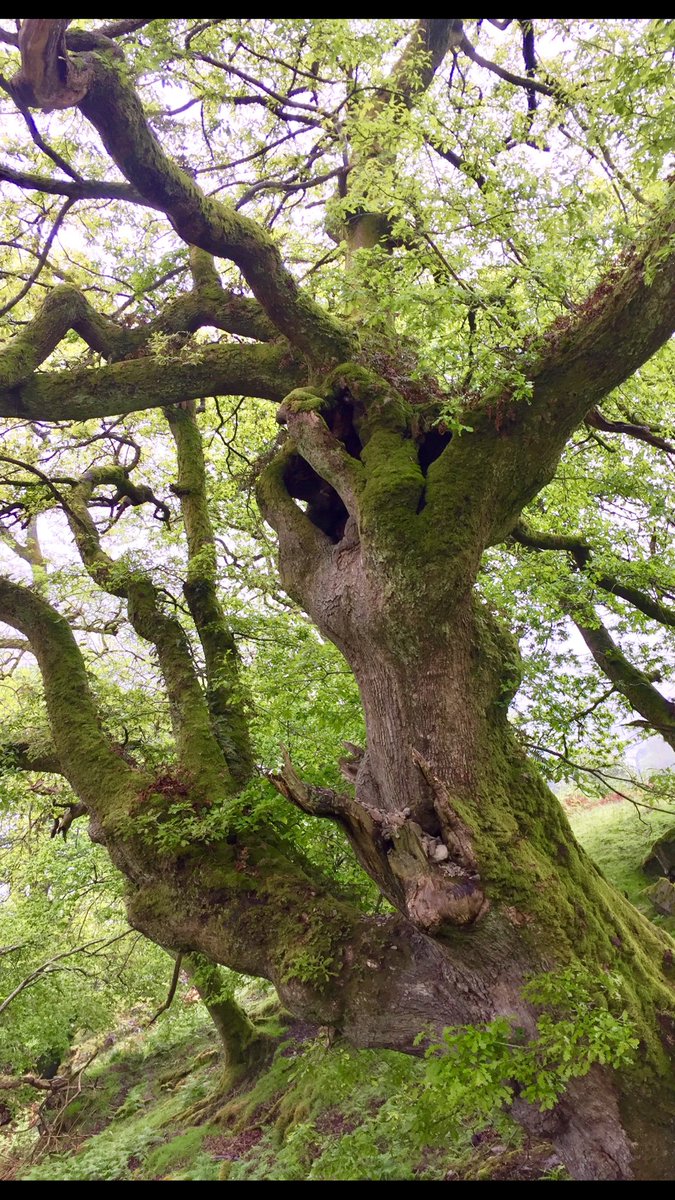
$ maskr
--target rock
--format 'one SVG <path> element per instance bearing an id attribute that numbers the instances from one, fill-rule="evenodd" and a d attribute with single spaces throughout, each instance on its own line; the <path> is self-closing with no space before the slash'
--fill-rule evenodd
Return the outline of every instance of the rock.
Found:
<path id="1" fill-rule="evenodd" d="M 659 912 L 669 916 L 675 915 L 675 885 L 664 877 L 647 889 L 646 894 L 649 898 L 654 906 Z"/>
<path id="2" fill-rule="evenodd" d="M 675 829 L 670 829 L 655 842 L 642 864 L 642 868 L 647 874 L 672 877 L 675 872 Z"/>

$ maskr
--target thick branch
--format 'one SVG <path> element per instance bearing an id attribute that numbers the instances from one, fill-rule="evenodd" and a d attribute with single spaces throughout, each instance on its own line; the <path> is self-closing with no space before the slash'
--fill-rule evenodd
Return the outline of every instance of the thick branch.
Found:
<path id="1" fill-rule="evenodd" d="M 318 816 L 327 816 L 337 819 L 344 819 L 353 803 L 347 796 L 338 794 L 332 789 L 307 784 L 296 772 L 286 746 L 282 746 L 283 768 L 278 774 L 272 774 L 268 777 L 276 789 L 284 798 L 309 815 Z"/>
<path id="2" fill-rule="evenodd" d="M 33 751 L 30 741 L 15 741 L 10 743 L 6 742 L 0 743 L 0 760 L 2 764 L 18 770 L 40 773 L 55 774 L 63 775 L 64 773 L 60 759 L 54 751 Z"/>
<path id="3" fill-rule="evenodd" d="M 307 388 L 297 389 L 286 397 L 277 414 L 277 419 L 280 424 L 286 425 L 299 453 L 321 477 L 335 489 L 351 516 L 357 517 L 359 509 L 358 496 L 365 483 L 363 465 L 348 453 L 326 424 L 319 410 L 322 405 L 321 397 Z"/>
<path id="4" fill-rule="evenodd" d="M 401 56 L 392 71 L 389 85 L 383 91 L 383 96 L 387 96 L 390 89 L 398 93 L 407 107 L 411 107 L 416 97 L 427 90 L 449 49 L 459 46 L 462 39 L 462 22 L 458 19 L 424 19 L 419 20 Z"/>
<path id="5" fill-rule="evenodd" d="M 138 774 L 117 756 L 101 729 L 81 652 L 66 621 L 50 604 L 26 587 L 0 577 L 0 619 L 25 634 L 38 661 L 43 681 L 47 707 L 56 754 L 73 789 L 90 808 L 104 816 L 113 812 L 138 790 Z"/>
<path id="6" fill-rule="evenodd" d="M 71 419 L 79 421 L 93 417 L 118 415 L 214 395 L 246 395 L 281 402 L 286 394 L 307 379 L 304 365 L 290 353 L 287 346 L 276 345 L 217 345 L 200 347 L 189 359 L 151 357 L 116 363 L 101 368 L 39 373 L 16 387 L 9 386 L 0 391 L 0 416 L 52 421 Z"/>
<path id="7" fill-rule="evenodd" d="M 448 520 L 450 505 L 455 502 L 452 481 L 469 473 L 475 481 L 471 503 L 477 536 L 485 546 L 500 541 L 511 531 L 522 509 L 552 478 L 565 445 L 572 432 L 610 391 L 627 379 L 669 339 L 675 324 L 675 223 L 673 215 L 675 184 L 670 186 L 668 202 L 637 248 L 617 263 L 575 315 L 559 319 L 544 336 L 534 360 L 523 356 L 522 375 L 532 383 L 531 400 L 514 399 L 512 388 L 486 395 L 465 417 L 473 432 L 454 439 L 428 470 L 427 520 Z"/>
<path id="8" fill-rule="evenodd" d="M 546 334 L 539 359 L 529 374 L 533 381 L 533 396 L 525 417 L 532 453 L 535 445 L 547 446 L 556 459 L 571 432 L 608 393 L 627 379 L 669 339 L 675 326 L 675 185 L 671 185 L 667 201 L 657 220 L 643 238 L 641 245 L 633 250 L 608 273 L 575 316 L 562 318 Z"/>
<path id="9" fill-rule="evenodd" d="M 19 171 L 5 164 L 0 164 L 0 181 L 10 182 L 25 190 L 37 191 L 46 194 L 61 195 L 76 200 L 91 199 L 121 200 L 126 202 L 153 208 L 159 207 L 154 205 L 127 183 L 101 181 L 97 180 L 64 180 L 57 178 L 42 176 L 31 172 Z"/>
<path id="10" fill-rule="evenodd" d="M 308 518 L 289 493 L 284 477 L 298 455 L 294 443 L 289 440 L 259 475 L 256 486 L 258 504 L 265 519 L 280 537 L 280 567 L 284 586 L 293 595 L 293 579 L 299 576 L 305 578 L 328 558 L 332 545 L 329 538 L 315 525 Z"/>
<path id="11" fill-rule="evenodd" d="M 97 312 L 81 291 L 69 284 L 61 285 L 49 293 L 37 314 L 0 352 L 0 391 L 23 384 L 49 355 L 69 330 L 74 329 L 91 348 L 108 359 L 122 359 L 143 350 L 153 336 L 195 332 L 199 328 L 208 326 L 269 342 L 275 335 L 275 330 L 255 301 L 226 291 L 222 286 L 208 255 L 192 247 L 191 261 L 195 286 L 192 292 L 180 296 L 168 304 L 156 319 L 131 330 L 119 325 L 110 318 Z M 203 259 L 211 262 L 211 270 L 206 269 Z"/>
<path id="12" fill-rule="evenodd" d="M 126 476 L 121 467 L 104 467 L 91 470 L 72 491 L 66 510 L 66 515 L 82 561 L 95 583 L 111 594 L 127 599 L 130 622 L 138 635 L 156 647 L 163 678 L 166 685 L 178 755 L 184 767 L 196 781 L 206 788 L 217 788 L 227 781 L 228 769 L 212 730 L 209 712 L 195 670 L 187 638 L 179 620 L 165 613 L 160 593 L 147 573 L 126 566 L 123 560 L 113 560 L 102 550 L 98 532 L 87 507 L 95 487 L 106 483 L 124 488 Z"/>
<path id="13" fill-rule="evenodd" d="M 217 256 L 229 259 L 239 267 L 257 299 L 273 323 L 290 341 L 313 359 L 340 361 L 350 355 L 353 337 L 323 309 L 300 290 L 293 277 L 283 264 L 279 251 L 270 236 L 255 222 L 215 199 L 206 197 L 189 177 L 167 157 L 147 122 L 139 99 L 114 62 L 101 56 L 97 60 L 92 83 L 80 107 L 99 133 L 108 152 L 132 186 L 164 211 L 181 238 Z"/>
<path id="14" fill-rule="evenodd" d="M 633 708 L 675 749 L 675 704 L 662 695 L 653 685 L 646 674 L 629 662 L 591 608 L 569 605 L 568 611 L 596 662 L 605 675 L 628 700 Z"/>
<path id="15" fill-rule="evenodd" d="M 207 700 L 215 734 L 226 758 L 233 778 L 241 784 L 250 776 L 253 762 L 242 691 L 237 647 L 220 602 L 216 585 L 217 573 L 215 538 L 209 514 L 203 446 L 193 411 L 173 407 L 164 411 L 177 449 L 178 478 L 175 491 L 180 500 L 188 546 L 188 568 L 184 591 L 204 652 L 207 680 Z"/>
<path id="16" fill-rule="evenodd" d="M 348 171 L 353 172 L 370 160 L 382 157 L 377 118 L 390 104 L 393 96 L 407 108 L 411 109 L 416 99 L 427 90 L 450 47 L 457 44 L 461 34 L 461 21 L 454 19 L 423 19 L 418 21 L 385 84 L 370 97 L 358 120 L 363 130 L 369 121 L 375 124 L 375 132 L 361 148 L 357 158 L 349 164 Z M 364 212 L 357 210 L 346 223 L 344 233 L 350 251 L 372 247 L 386 240 L 391 223 L 385 213 Z M 395 155 L 388 151 L 385 157 L 392 161 Z M 347 183 L 347 167 L 341 183 Z"/>
<path id="17" fill-rule="evenodd" d="M 22 21 L 18 37 L 18 45 L 21 55 L 21 70 L 12 82 L 17 95 L 26 104 L 39 106 L 46 111 L 71 107 L 83 98 L 90 83 L 92 72 L 88 64 L 69 58 L 66 49 L 65 31 L 70 21 L 64 19 L 34 19 Z"/>

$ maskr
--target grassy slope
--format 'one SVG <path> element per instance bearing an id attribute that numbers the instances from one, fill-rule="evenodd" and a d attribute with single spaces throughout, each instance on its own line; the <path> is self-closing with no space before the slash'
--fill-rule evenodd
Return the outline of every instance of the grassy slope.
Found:
<path id="1" fill-rule="evenodd" d="M 643 874 L 640 867 L 655 840 L 674 826 L 675 822 L 673 813 L 636 809 L 634 805 L 625 800 L 572 811 L 569 815 L 576 836 L 610 881 L 627 895 L 630 900 L 653 920 L 671 932 L 675 932 L 675 920 L 657 915 L 645 891 L 654 881 Z"/>
<path id="2" fill-rule="evenodd" d="M 295 1021 L 284 1028 L 267 1016 L 267 1029 L 280 1040 L 271 1064 L 255 1079 L 228 1086 L 213 1047 L 213 1031 L 200 1006 L 177 1003 L 149 1033 L 130 1020 L 110 1048 L 88 1069 L 82 1093 L 66 1109 L 57 1143 L 30 1167 L 26 1162 L 35 1145 L 29 1133 L 15 1137 L 1 1177 L 46 1180 L 168 1180 L 497 1179 L 559 1178 L 557 1170 L 544 1147 L 522 1144 L 522 1132 L 504 1117 L 493 1119 L 487 1129 L 473 1134 L 455 1115 L 421 1119 L 413 1103 L 425 1066 L 419 1059 L 392 1052 L 353 1051 L 339 1046 L 327 1047 L 321 1033 Z M 642 822 L 627 802 L 571 812 L 575 833 L 604 871 L 634 902 L 649 911 L 640 864 L 655 837 L 672 824 L 672 816 L 651 812 Z M 252 991 L 248 998 L 263 1024 L 270 1001 Z"/>

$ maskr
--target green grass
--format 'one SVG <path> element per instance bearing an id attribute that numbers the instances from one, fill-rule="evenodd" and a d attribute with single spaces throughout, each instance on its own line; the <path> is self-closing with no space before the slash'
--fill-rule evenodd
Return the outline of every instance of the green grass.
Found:
<path id="1" fill-rule="evenodd" d="M 641 865 L 655 840 L 675 825 L 675 814 L 638 808 L 626 800 L 597 805 L 587 809 L 575 809 L 568 813 L 575 836 L 611 882 L 628 897 L 631 902 L 653 920 L 672 932 L 675 927 L 674 919 L 663 917 L 656 913 L 645 891 L 655 881 L 642 874 Z"/>

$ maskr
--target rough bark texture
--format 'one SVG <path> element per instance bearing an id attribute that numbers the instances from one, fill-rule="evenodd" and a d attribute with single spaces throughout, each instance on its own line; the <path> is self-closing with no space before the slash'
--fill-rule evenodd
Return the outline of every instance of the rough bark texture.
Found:
<path id="1" fill-rule="evenodd" d="M 218 966 L 202 956 L 190 955 L 184 959 L 183 968 L 207 1009 L 221 1040 L 228 1072 L 243 1069 L 257 1060 L 268 1041 L 259 1035 L 246 1013 L 236 1001 Z"/>
<path id="2" fill-rule="evenodd" d="M 520 988 L 526 975 L 577 959 L 594 967 L 618 969 L 627 983 L 645 1050 L 667 1093 L 668 1060 L 660 1039 L 657 1013 L 672 1011 L 673 995 L 665 976 L 670 959 L 668 939 L 652 928 L 607 884 L 576 843 L 559 804 L 539 778 L 510 732 L 505 711 L 520 681 L 517 647 L 472 590 L 480 551 L 490 540 L 495 506 L 486 504 L 495 478 L 476 482 L 470 491 L 457 466 L 465 449 L 429 445 L 416 432 L 404 399 L 380 380 L 341 369 L 324 392 L 291 394 L 279 413 L 293 439 L 259 482 L 262 508 L 279 533 L 283 583 L 349 661 L 360 687 L 367 727 L 366 749 L 353 748 L 343 770 L 354 785 L 354 798 L 303 787 L 288 762 L 276 786 L 307 811 L 332 816 L 346 829 L 360 861 L 398 911 L 433 942 L 452 972 L 471 963 L 472 981 L 454 981 L 466 1022 L 486 1019 L 480 991 L 495 1013 L 521 1011 Z M 572 1088 L 555 1119 L 563 1122 L 552 1136 L 573 1173 L 581 1177 L 615 1178 L 658 1169 L 631 1156 L 631 1117 L 619 1117 L 620 1101 L 640 1092 L 635 1080 L 620 1085 L 598 1072 Z M 438 502 L 443 496 L 445 523 L 430 526 L 427 514 Z M 303 513 L 292 497 L 307 501 Z"/>

